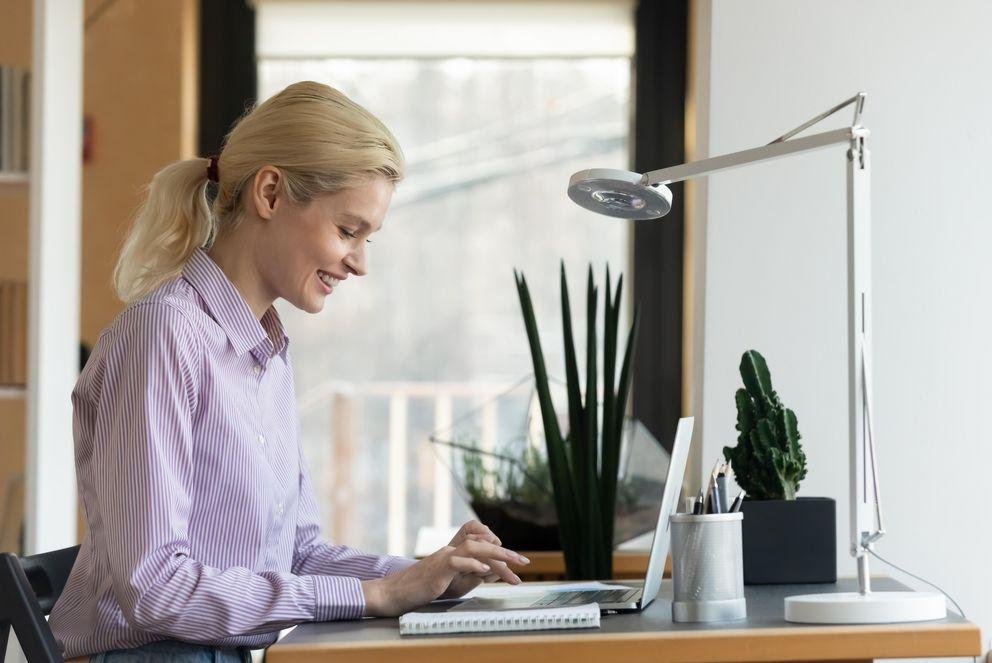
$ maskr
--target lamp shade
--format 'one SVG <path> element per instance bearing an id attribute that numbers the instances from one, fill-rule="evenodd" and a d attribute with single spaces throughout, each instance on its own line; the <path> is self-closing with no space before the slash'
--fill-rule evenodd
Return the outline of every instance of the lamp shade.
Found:
<path id="1" fill-rule="evenodd" d="M 672 192 L 664 185 L 649 186 L 642 183 L 642 175 L 627 171 L 612 169 L 590 169 L 577 172 L 569 179 L 568 196 L 574 202 L 584 208 L 602 214 L 618 218 L 651 220 L 659 219 L 671 210 Z"/>

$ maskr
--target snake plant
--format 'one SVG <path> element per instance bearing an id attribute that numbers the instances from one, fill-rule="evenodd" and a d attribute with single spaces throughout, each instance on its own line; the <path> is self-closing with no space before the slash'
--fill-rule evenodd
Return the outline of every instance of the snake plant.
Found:
<path id="1" fill-rule="evenodd" d="M 613 292 L 608 265 L 604 300 L 602 421 L 598 420 L 600 411 L 596 323 L 598 289 L 594 283 L 592 265 L 588 271 L 586 325 L 587 329 L 585 396 L 583 400 L 573 333 L 565 267 L 562 261 L 560 280 L 569 429 L 566 435 L 560 430 L 548 383 L 548 376 L 529 289 L 523 274 L 514 271 L 523 317 L 532 356 L 537 392 L 541 410 L 562 548 L 568 577 L 573 579 L 612 578 L 612 546 L 619 460 L 624 417 L 631 386 L 631 364 L 640 315 L 636 306 L 617 382 L 617 336 L 623 279 L 621 275 Z"/>

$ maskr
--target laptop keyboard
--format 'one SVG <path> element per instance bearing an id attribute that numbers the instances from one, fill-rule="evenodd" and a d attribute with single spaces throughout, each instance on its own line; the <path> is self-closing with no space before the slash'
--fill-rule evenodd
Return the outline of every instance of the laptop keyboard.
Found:
<path id="1" fill-rule="evenodd" d="M 573 605 L 581 605 L 591 603 L 605 604 L 626 603 L 634 600 L 636 596 L 640 593 L 640 589 L 620 589 L 616 590 L 593 590 L 571 591 L 552 592 L 534 603 L 531 607 L 557 607 Z"/>

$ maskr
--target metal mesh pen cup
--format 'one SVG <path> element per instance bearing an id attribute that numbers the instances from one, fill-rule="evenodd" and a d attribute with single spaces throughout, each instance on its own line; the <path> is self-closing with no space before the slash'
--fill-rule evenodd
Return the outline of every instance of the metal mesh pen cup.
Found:
<path id="1" fill-rule="evenodd" d="M 673 620 L 679 622 L 704 622 L 741 619 L 746 618 L 746 603 L 743 590 L 742 513 L 696 515 L 682 513 L 670 515 L 671 529 L 672 570 L 674 597 L 672 606 Z"/>

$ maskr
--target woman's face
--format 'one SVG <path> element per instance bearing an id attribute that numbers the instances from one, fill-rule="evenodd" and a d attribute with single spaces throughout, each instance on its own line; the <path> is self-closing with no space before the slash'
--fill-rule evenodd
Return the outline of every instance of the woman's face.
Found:
<path id="1" fill-rule="evenodd" d="M 271 208 L 271 217 L 258 247 L 262 278 L 274 299 L 281 297 L 300 309 L 312 313 L 320 312 L 324 306 L 324 300 L 348 278 L 367 274 L 366 251 L 370 235 L 381 229 L 395 186 L 384 177 L 376 176 L 364 183 L 336 193 L 323 196 L 304 204 L 295 204 L 282 196 Z"/>

